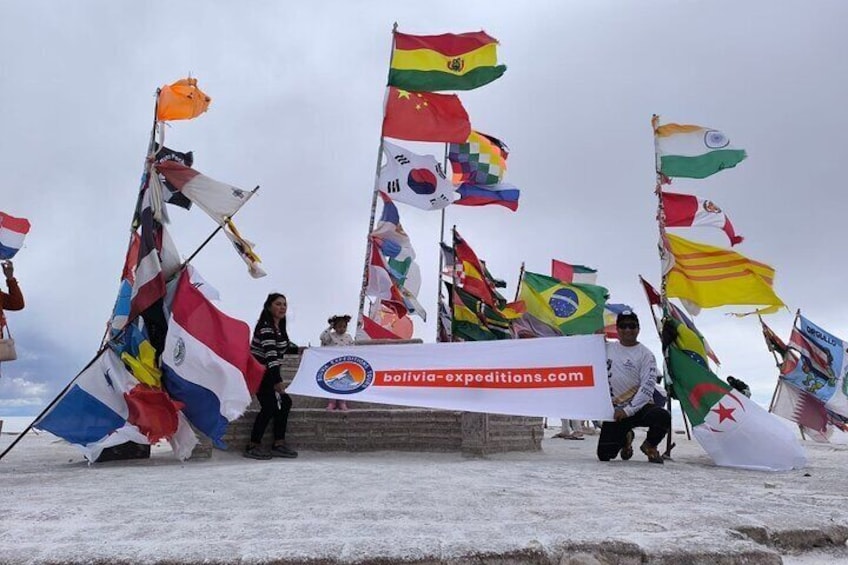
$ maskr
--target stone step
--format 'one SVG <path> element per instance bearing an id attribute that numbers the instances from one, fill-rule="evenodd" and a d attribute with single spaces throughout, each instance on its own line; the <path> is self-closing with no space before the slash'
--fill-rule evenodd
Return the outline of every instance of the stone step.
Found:
<path id="1" fill-rule="evenodd" d="M 382 409 L 353 409 L 346 412 L 330 412 L 320 409 L 293 409 L 290 414 L 286 440 L 295 449 L 322 451 L 360 451 L 393 450 L 401 451 L 462 452 L 481 454 L 509 451 L 535 451 L 540 449 L 543 435 L 542 418 L 536 418 L 410 408 Z M 242 449 L 247 443 L 257 411 L 251 408 L 243 417 L 229 425 L 224 440 L 234 450 Z M 264 438 L 266 446 L 270 446 L 272 432 L 268 428 Z"/>

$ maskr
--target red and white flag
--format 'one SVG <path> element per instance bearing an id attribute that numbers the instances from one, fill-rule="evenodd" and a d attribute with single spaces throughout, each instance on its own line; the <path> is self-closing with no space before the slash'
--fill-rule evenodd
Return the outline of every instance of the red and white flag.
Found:
<path id="1" fill-rule="evenodd" d="M 217 223 L 222 224 L 234 215 L 237 210 L 252 196 L 253 192 L 244 190 L 212 179 L 191 168 L 172 160 L 168 160 L 157 164 L 155 168 L 166 180 L 169 184 L 178 190 L 213 218 Z"/>
<path id="2" fill-rule="evenodd" d="M 771 412 L 786 419 L 813 430 L 823 433 L 827 431 L 828 419 L 824 404 L 815 396 L 803 390 L 797 388 L 782 380 L 778 380 L 778 389 Z"/>
<path id="3" fill-rule="evenodd" d="M 0 259 L 10 259 L 22 248 L 25 236 L 30 231 L 30 225 L 29 221 L 23 218 L 16 218 L 0 211 Z"/>
<path id="4" fill-rule="evenodd" d="M 251 330 L 246 323 L 223 314 L 192 284 L 188 274 L 185 270 L 180 276 L 172 307 L 165 347 L 161 357 L 163 372 L 163 383 L 170 396 L 184 405 L 183 413 L 193 425 L 220 446 L 228 423 L 240 416 L 251 402 L 251 393 L 257 390 L 265 369 L 250 353 Z"/>
<path id="5" fill-rule="evenodd" d="M 663 192 L 662 197 L 666 227 L 713 227 L 723 230 L 728 237 L 732 245 L 742 242 L 743 238 L 735 233 L 733 226 L 724 212 L 710 200 L 701 199 L 691 195 Z"/>

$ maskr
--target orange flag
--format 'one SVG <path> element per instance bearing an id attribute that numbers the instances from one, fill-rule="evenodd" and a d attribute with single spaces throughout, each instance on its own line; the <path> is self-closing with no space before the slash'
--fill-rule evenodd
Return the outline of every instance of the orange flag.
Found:
<path id="1" fill-rule="evenodd" d="M 186 78 L 169 85 L 163 86 L 160 90 L 157 111 L 157 121 L 168 121 L 194 118 L 207 111 L 211 98 L 197 87 L 197 80 L 193 78 Z"/>

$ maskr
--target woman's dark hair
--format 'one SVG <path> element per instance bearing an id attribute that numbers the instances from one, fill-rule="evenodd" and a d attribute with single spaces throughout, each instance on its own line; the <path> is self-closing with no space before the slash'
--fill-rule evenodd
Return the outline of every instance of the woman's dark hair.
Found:
<path id="1" fill-rule="evenodd" d="M 265 325 L 269 325 L 274 327 L 274 320 L 270 310 L 271 304 L 279 298 L 286 299 L 285 295 L 278 293 L 270 293 L 264 302 L 263 307 L 256 325 L 256 329 Z M 279 325 L 276 329 L 286 341 L 288 338 L 286 328 L 286 318 L 285 316 L 280 320 Z"/>

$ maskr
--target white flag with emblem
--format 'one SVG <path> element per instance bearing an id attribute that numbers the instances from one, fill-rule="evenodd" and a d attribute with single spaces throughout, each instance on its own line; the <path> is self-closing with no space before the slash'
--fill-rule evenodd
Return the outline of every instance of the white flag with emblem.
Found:
<path id="1" fill-rule="evenodd" d="M 424 210 L 436 210 L 445 208 L 453 202 L 456 194 L 454 186 L 447 177 L 443 168 L 432 155 L 420 155 L 384 140 L 383 147 L 387 162 L 381 169 L 379 177 L 379 189 L 388 195 L 392 200 L 402 202 Z"/>

